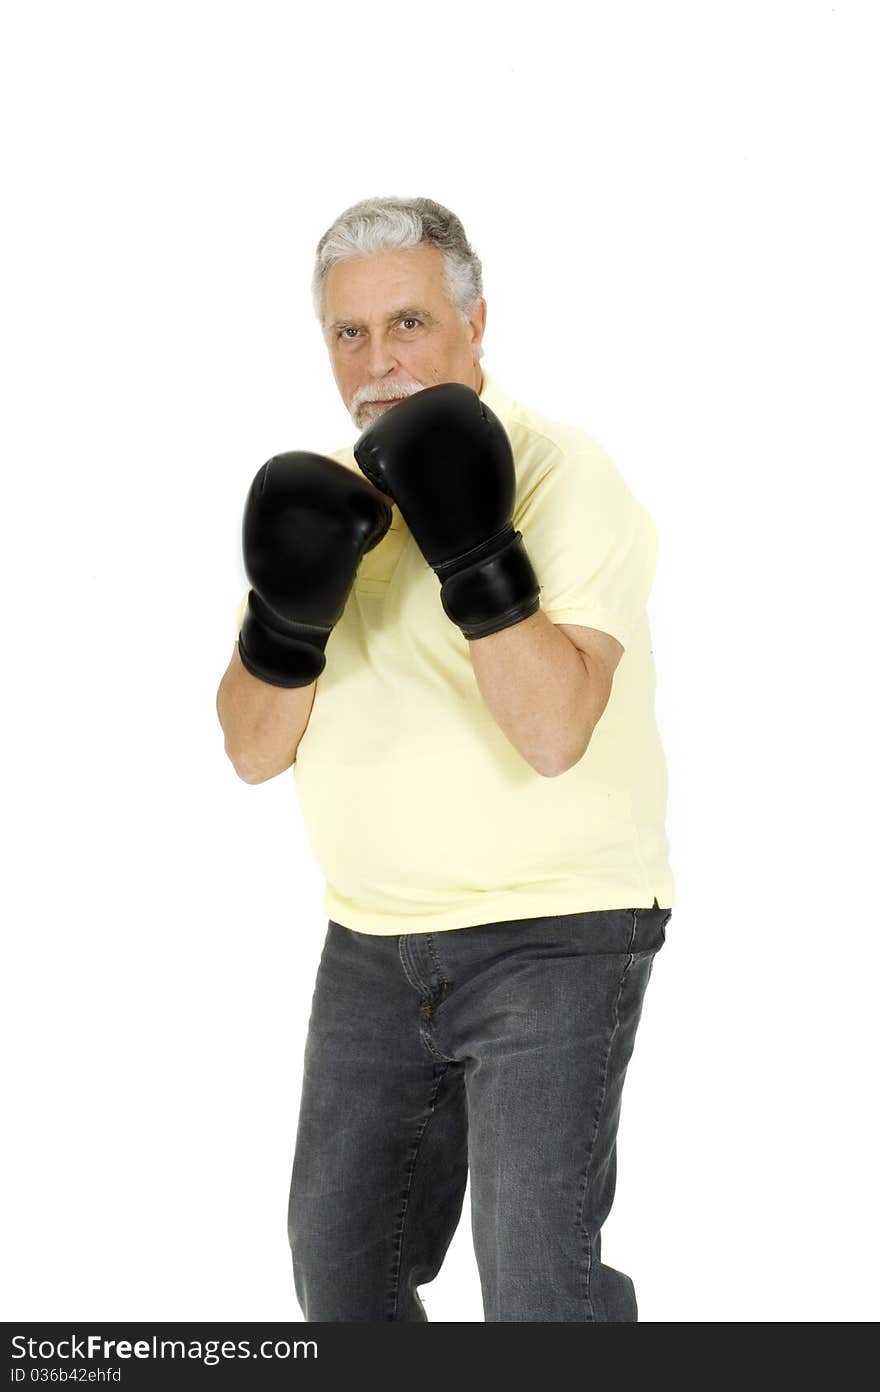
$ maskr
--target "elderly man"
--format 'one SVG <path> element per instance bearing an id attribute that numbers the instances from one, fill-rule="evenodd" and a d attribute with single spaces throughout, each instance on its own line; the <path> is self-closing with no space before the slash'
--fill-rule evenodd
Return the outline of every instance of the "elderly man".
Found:
<path id="1" fill-rule="evenodd" d="M 470 1175 L 472 1229 L 486 1321 L 636 1321 L 633 1280 L 601 1260 L 601 1231 L 614 1197 L 620 1096 L 655 955 L 663 944 L 674 893 L 665 829 L 666 767 L 654 717 L 654 671 L 646 607 L 656 563 L 656 528 L 603 450 L 583 430 L 551 420 L 511 398 L 481 365 L 486 309 L 479 262 L 457 217 L 430 199 L 371 198 L 345 210 L 319 241 L 312 290 L 337 385 L 360 438 L 328 456 L 298 450 L 276 455 L 255 476 L 244 511 L 244 561 L 250 585 L 236 620 L 240 635 L 216 701 L 227 753 L 241 779 L 258 784 L 292 767 L 312 848 L 326 877 L 328 922 L 312 1003 L 288 1209 L 295 1289 L 306 1321 L 425 1321 L 419 1287 L 435 1278 L 457 1225 Z"/>

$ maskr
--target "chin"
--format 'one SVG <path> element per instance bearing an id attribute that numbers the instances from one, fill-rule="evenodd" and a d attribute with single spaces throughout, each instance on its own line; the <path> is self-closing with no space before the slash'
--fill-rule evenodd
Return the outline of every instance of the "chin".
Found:
<path id="1" fill-rule="evenodd" d="M 359 429 L 365 429 L 371 423 L 380 418 L 395 406 L 399 404 L 399 400 L 393 400 L 384 404 L 373 403 L 367 403 L 359 409 L 360 419 L 353 418 Z"/>

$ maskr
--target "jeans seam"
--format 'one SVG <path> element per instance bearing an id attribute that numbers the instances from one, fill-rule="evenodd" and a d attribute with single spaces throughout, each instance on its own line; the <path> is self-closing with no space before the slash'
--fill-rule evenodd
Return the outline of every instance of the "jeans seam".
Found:
<path id="1" fill-rule="evenodd" d="M 423 981 L 410 957 L 406 940 L 407 935 L 401 934 L 398 939 L 398 955 L 406 977 L 412 987 L 419 992 L 422 997 L 430 998 L 430 985 Z"/>
<path id="2" fill-rule="evenodd" d="M 586 1268 L 585 1295 L 589 1321 L 596 1322 L 591 1292 L 592 1260 L 592 1239 L 584 1220 L 584 1215 L 597 1134 L 607 1091 L 608 1069 L 613 1042 L 619 1026 L 619 1005 L 626 977 L 634 960 L 633 948 L 636 934 L 638 909 L 634 909 L 630 940 L 626 950 L 629 955 L 622 972 L 613 1008 L 613 1019 L 603 1065 L 599 1097 L 589 1144 L 581 1198 L 579 1219 L 586 1245 Z"/>
<path id="3" fill-rule="evenodd" d="M 403 1199 L 403 1205 L 398 1218 L 397 1230 L 394 1240 L 391 1274 L 391 1288 L 393 1299 L 391 1318 L 395 1319 L 398 1311 L 400 1293 L 399 1287 L 402 1259 L 402 1252 L 407 1215 L 414 1174 L 417 1164 L 423 1138 L 429 1122 L 434 1114 L 437 1098 L 444 1078 L 449 1067 L 448 1062 L 440 1071 L 430 1095 L 428 1111 L 418 1132 L 414 1151 L 410 1162 Z"/>
<path id="4" fill-rule="evenodd" d="M 437 999 L 435 1003 L 439 1005 L 451 989 L 452 983 L 445 975 L 438 956 L 433 934 L 429 933 L 427 937 L 427 947 L 436 972 L 439 983 Z"/>
<path id="5" fill-rule="evenodd" d="M 430 1024 L 426 1021 L 420 1028 L 419 1032 L 422 1043 L 432 1058 L 447 1065 L 458 1062 L 455 1057 L 446 1055 L 439 1050 L 430 1032 Z"/>

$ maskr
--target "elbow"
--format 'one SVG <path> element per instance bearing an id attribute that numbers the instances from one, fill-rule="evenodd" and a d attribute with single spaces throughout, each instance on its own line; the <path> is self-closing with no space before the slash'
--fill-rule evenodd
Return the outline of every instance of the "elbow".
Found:
<path id="1" fill-rule="evenodd" d="M 569 769 L 580 763 L 589 747 L 595 725 L 587 731 L 583 731 L 576 746 L 571 744 L 571 731 L 566 732 L 569 736 L 568 740 L 561 739 L 544 747 L 539 753 L 525 754 L 536 774 L 540 774 L 544 778 L 558 778 L 562 774 L 567 774 Z"/>
<path id="2" fill-rule="evenodd" d="M 256 768 L 251 765 L 243 765 L 239 763 L 234 763 L 234 767 L 238 776 L 243 782 L 254 785 L 260 784 L 270 780 L 288 769 L 293 764 L 287 764 L 282 767 L 264 768 Z"/>
<path id="3" fill-rule="evenodd" d="M 237 763 L 233 760 L 233 766 L 238 777 L 244 782 L 250 784 L 258 784 L 266 781 L 272 776 L 245 764 Z"/>
<path id="4" fill-rule="evenodd" d="M 226 753 L 239 779 L 248 784 L 256 785 L 268 781 L 294 765 L 294 757 L 282 762 L 262 763 L 242 755 L 237 755 L 227 747 Z"/>
<path id="5" fill-rule="evenodd" d="M 227 757 L 239 779 L 246 783 L 256 784 L 265 780 L 254 764 L 232 752 L 227 745 L 225 750 Z"/>
<path id="6" fill-rule="evenodd" d="M 535 771 L 545 778 L 555 778 L 569 771 L 580 759 L 574 759 L 570 761 L 551 763 L 531 764 Z"/>
<path id="7" fill-rule="evenodd" d="M 567 772 L 578 764 L 585 754 L 590 742 L 588 737 L 585 742 L 581 743 L 576 749 L 549 751 L 539 759 L 529 759 L 531 765 L 537 773 L 546 778 L 556 778 Z"/>

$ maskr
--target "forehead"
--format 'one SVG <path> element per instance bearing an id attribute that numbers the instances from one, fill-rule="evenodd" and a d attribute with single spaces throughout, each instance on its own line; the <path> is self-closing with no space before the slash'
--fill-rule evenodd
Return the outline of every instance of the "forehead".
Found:
<path id="1" fill-rule="evenodd" d="M 413 300 L 439 304 L 447 299 L 443 256 L 438 247 L 423 243 L 412 248 L 377 252 L 369 255 L 349 258 L 331 265 L 324 282 L 324 319 L 335 319 L 381 313 L 390 307 Z"/>

